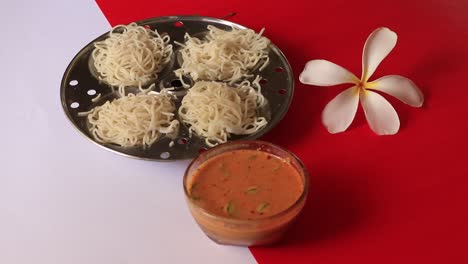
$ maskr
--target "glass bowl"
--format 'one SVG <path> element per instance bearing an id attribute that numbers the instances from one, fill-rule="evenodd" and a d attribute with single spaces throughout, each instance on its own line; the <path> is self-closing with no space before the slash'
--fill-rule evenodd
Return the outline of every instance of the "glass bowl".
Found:
<path id="1" fill-rule="evenodd" d="M 196 222 L 208 237 L 217 243 L 227 245 L 250 246 L 268 245 L 279 241 L 283 236 L 285 232 L 303 208 L 307 197 L 309 184 L 309 176 L 307 170 L 299 159 L 293 154 L 287 150 L 271 143 L 260 141 L 235 141 L 219 145 L 199 154 L 190 164 L 186 170 L 183 181 L 185 197 L 190 211 Z M 190 183 L 197 169 L 210 159 L 224 153 L 237 150 L 258 150 L 280 158 L 289 162 L 299 175 L 302 182 L 302 191 L 299 198 L 290 206 L 284 210 L 267 217 L 255 219 L 243 219 L 224 217 L 208 211 L 198 205 L 196 200 L 190 197 Z"/>

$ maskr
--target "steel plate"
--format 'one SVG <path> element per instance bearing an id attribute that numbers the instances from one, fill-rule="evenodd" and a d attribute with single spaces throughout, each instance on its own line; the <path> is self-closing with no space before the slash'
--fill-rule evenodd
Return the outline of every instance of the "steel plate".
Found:
<path id="1" fill-rule="evenodd" d="M 172 147 L 170 146 L 171 138 L 163 137 L 148 148 L 139 147 L 125 148 L 112 144 L 103 144 L 96 141 L 89 132 L 87 118 L 77 114 L 89 110 L 98 105 L 101 105 L 107 101 L 116 98 L 116 93 L 113 88 L 97 79 L 97 74 L 92 63 L 90 57 L 95 42 L 103 40 L 109 36 L 107 32 L 86 45 L 73 59 L 65 71 L 61 84 L 61 102 L 66 115 L 77 130 L 87 138 L 96 144 L 113 152 L 127 156 L 141 159 L 162 161 L 188 159 L 192 159 L 201 151 L 209 147 L 205 146 L 204 138 L 200 138 L 195 135 L 189 138 L 187 127 L 182 124 Z M 291 102 L 294 88 L 294 81 L 291 68 L 287 60 L 279 48 L 272 43 L 269 51 L 270 63 L 262 72 L 257 70 L 252 73 L 262 75 L 262 93 L 268 101 L 268 107 L 259 113 L 268 118 L 268 125 L 256 133 L 248 136 L 232 136 L 228 141 L 257 139 L 269 131 L 280 121 L 287 111 Z M 169 34 L 174 48 L 174 55 L 170 63 L 157 77 L 155 92 L 164 87 L 177 86 L 177 78 L 172 71 L 181 67 L 177 54 L 177 46 L 174 41 L 183 43 L 185 33 L 198 36 L 203 35 L 207 30 L 209 24 L 229 31 L 230 27 L 242 28 L 246 27 L 224 20 L 215 18 L 195 16 L 171 16 L 153 18 L 136 22 L 137 24 L 155 29 L 161 34 Z M 178 98 L 175 102 L 178 108 L 186 90 L 181 87 L 174 92 Z M 94 103 L 90 100 L 100 93 L 102 98 Z M 183 79 L 189 83 L 192 83 L 190 79 Z"/>

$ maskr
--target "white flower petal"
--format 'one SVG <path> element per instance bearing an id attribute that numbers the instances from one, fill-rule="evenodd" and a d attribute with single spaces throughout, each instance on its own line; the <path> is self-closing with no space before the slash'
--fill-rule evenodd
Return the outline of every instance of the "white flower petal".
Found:
<path id="1" fill-rule="evenodd" d="M 392 106 L 385 98 L 380 95 L 376 93 L 371 91 L 365 90 L 360 93 L 360 100 L 362 104 L 365 114 L 367 120 L 370 127 L 373 131 L 379 135 L 392 135 L 397 133 L 399 129 L 400 124 L 398 116 L 396 112 Z"/>
<path id="2" fill-rule="evenodd" d="M 378 66 L 383 60 L 391 51 L 395 46 L 397 42 L 397 34 L 389 29 L 387 28 L 378 28 L 370 34 L 364 46 L 362 60 L 362 76 L 361 80 L 366 83 L 367 81 L 375 71 Z"/>
<path id="3" fill-rule="evenodd" d="M 331 62 L 324 60 L 311 60 L 306 64 L 304 69 L 302 73 L 300 74 L 299 79 L 302 83 L 320 86 L 329 86 L 347 83 L 356 83 L 360 80 L 353 74 L 347 70 L 340 66 Z"/>
<path id="4" fill-rule="evenodd" d="M 423 93 L 420 90 L 411 80 L 399 75 L 388 75 L 390 76 L 385 76 L 372 82 L 366 84 L 366 88 L 383 92 L 393 96 L 398 99 L 407 104 L 416 107 L 420 107 L 423 105 L 424 99 Z"/>
<path id="5" fill-rule="evenodd" d="M 333 100 L 328 103 L 322 113 L 322 121 L 325 126 L 330 133 L 337 133 L 345 131 L 349 127 L 353 120 L 355 116 L 357 109 L 359 101 L 359 91 L 355 86 L 350 88 L 349 88 L 337 95 Z"/>

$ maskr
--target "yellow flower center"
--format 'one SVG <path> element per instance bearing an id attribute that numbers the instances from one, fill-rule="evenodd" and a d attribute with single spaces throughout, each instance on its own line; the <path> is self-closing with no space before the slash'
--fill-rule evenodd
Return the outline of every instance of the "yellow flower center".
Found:
<path id="1" fill-rule="evenodd" d="M 356 83 L 356 90 L 359 92 L 364 92 L 367 84 L 367 82 L 363 81 L 358 81 L 360 82 Z"/>

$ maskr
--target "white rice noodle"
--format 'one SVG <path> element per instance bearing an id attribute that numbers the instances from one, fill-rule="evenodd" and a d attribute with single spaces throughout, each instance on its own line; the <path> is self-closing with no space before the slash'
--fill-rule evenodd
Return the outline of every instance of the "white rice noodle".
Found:
<path id="1" fill-rule="evenodd" d="M 109 37 L 102 41 L 95 43 L 95 48 L 92 53 L 92 57 L 94 61 L 94 65 L 102 80 L 112 86 L 118 87 L 121 95 L 125 95 L 125 88 L 130 86 L 141 87 L 158 78 L 157 74 L 163 70 L 166 64 L 170 61 L 172 53 L 172 47 L 169 35 L 161 36 L 157 30 L 152 31 L 136 24 L 132 23 L 126 26 L 124 25 L 119 25 L 113 28 L 109 33 Z"/>
<path id="2" fill-rule="evenodd" d="M 150 146 L 164 134 L 171 135 L 176 135 L 178 131 L 179 123 L 174 117 L 175 106 L 169 93 L 165 89 L 158 94 L 154 94 L 140 93 L 136 95 L 130 93 L 126 96 L 107 102 L 100 106 L 98 106 L 88 112 L 80 113 L 81 115 L 86 114 L 89 122 L 91 126 L 90 131 L 93 136 L 98 142 L 107 143 L 112 143 L 124 147 L 142 146 L 145 148 Z"/>
<path id="3" fill-rule="evenodd" d="M 230 31 L 226 31 L 209 25 L 207 35 L 204 41 L 186 34 L 184 44 L 175 42 L 182 47 L 180 51 L 183 62 L 181 68 L 175 71 L 176 75 L 179 76 L 185 87 L 189 87 L 182 79 L 182 75 L 189 75 L 194 80 L 226 81 L 231 85 L 240 80 L 246 78 L 253 76 L 249 72 L 259 66 L 260 71 L 264 69 L 269 63 L 268 49 L 270 42 L 268 39 L 262 36 L 264 29 L 257 33 L 250 29 L 240 29 L 234 28 Z"/>
<path id="4" fill-rule="evenodd" d="M 205 141 L 208 146 L 213 146 L 227 141 L 231 134 L 242 135 L 252 134 L 258 131 L 267 125 L 267 118 L 257 116 L 258 110 L 266 105 L 266 100 L 261 93 L 259 82 L 260 78 L 258 75 L 253 82 L 248 81 L 244 81 L 235 87 L 231 87 L 224 83 L 212 81 L 201 81 L 197 82 L 188 91 L 182 102 L 179 112 L 182 122 L 186 123 L 189 127 L 189 132 L 205 138 Z"/>

